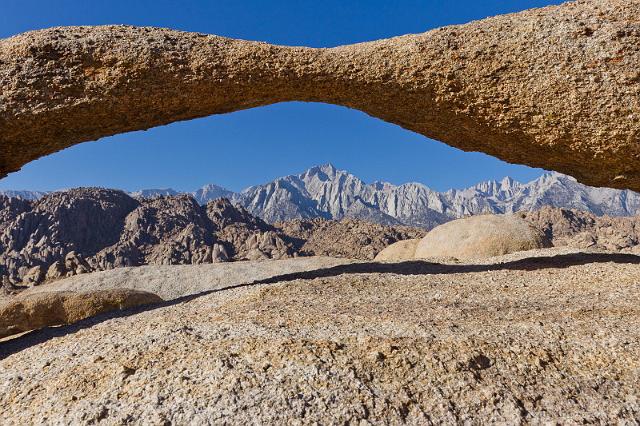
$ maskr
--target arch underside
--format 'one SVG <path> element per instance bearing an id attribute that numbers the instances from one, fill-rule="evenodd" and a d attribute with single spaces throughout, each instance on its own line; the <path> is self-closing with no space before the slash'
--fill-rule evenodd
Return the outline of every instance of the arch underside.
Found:
<path id="1" fill-rule="evenodd" d="M 22 34 L 0 42 L 0 177 L 16 170 L 30 161 L 79 143 L 129 131 L 140 130 L 178 121 L 287 101 L 325 102 L 350 107 L 466 151 L 481 151 L 506 161 L 550 169 L 572 175 L 585 184 L 640 190 L 640 72 L 640 1 L 584 0 L 397 38 L 328 49 L 278 46 L 164 29 L 117 26 L 56 28 Z"/>

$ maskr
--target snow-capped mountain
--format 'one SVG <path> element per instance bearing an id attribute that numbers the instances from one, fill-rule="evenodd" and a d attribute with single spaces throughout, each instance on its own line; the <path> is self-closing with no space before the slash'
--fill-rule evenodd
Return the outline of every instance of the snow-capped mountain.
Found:
<path id="1" fill-rule="evenodd" d="M 179 192 L 170 188 L 164 188 L 162 189 L 145 189 L 129 193 L 129 195 L 135 198 L 154 198 L 162 196 L 172 196 L 179 195 Z"/>
<path id="2" fill-rule="evenodd" d="M 36 200 L 47 194 L 47 192 L 41 191 L 16 190 L 15 190 L 0 190 L 0 196 L 5 196 L 11 198 L 21 198 L 27 200 Z"/>
<path id="3" fill-rule="evenodd" d="M 252 213 L 272 222 L 300 217 L 327 217 L 337 219 L 348 217 L 361 218 L 389 224 L 403 224 L 429 228 L 455 218 L 482 213 L 502 213 L 537 209 L 545 205 L 583 210 L 599 215 L 625 216 L 638 214 L 640 210 L 640 194 L 628 191 L 588 187 L 579 183 L 573 178 L 557 173 L 548 173 L 535 180 L 524 184 L 507 177 L 500 181 L 487 181 L 463 190 L 435 191 L 420 183 L 409 183 L 398 185 L 382 182 L 367 184 L 353 175 L 329 164 L 312 168 L 299 175 L 283 177 L 266 184 L 252 187 L 235 196 L 234 201 L 242 205 Z"/>
<path id="4" fill-rule="evenodd" d="M 337 219 L 352 217 L 385 224 L 402 224 L 429 228 L 453 219 L 469 215 L 485 213 L 505 213 L 526 210 L 535 210 L 543 206 L 570 208 L 591 212 L 597 215 L 626 216 L 640 214 L 640 194 L 631 191 L 589 187 L 581 184 L 571 177 L 557 173 L 548 173 L 528 183 L 521 183 L 507 177 L 499 181 L 485 181 L 466 189 L 438 192 L 420 183 L 410 183 L 395 185 L 385 182 L 366 183 L 357 177 L 330 164 L 311 168 L 303 173 L 279 178 L 265 184 L 250 187 L 241 192 L 233 192 L 216 185 L 209 185 L 190 193 L 201 205 L 216 198 L 225 197 L 242 206 L 251 213 L 269 222 L 318 217 Z M 168 189 L 139 190 L 130 195 L 138 197 L 153 197 L 179 194 L 176 190 Z"/>
<path id="5" fill-rule="evenodd" d="M 235 193 L 224 188 L 213 184 L 209 184 L 193 192 L 187 193 L 187 194 L 191 195 L 201 204 L 205 204 L 209 201 L 220 198 L 227 198 L 231 199 L 234 197 Z M 128 193 L 135 198 L 153 198 L 161 196 L 173 196 L 181 194 L 180 192 L 170 188 L 165 188 L 161 189 L 144 189 Z"/>
<path id="6" fill-rule="evenodd" d="M 224 198 L 233 199 L 235 194 L 235 193 L 224 188 L 213 184 L 208 184 L 192 193 L 197 202 L 203 205 L 212 200 L 220 198 Z"/>

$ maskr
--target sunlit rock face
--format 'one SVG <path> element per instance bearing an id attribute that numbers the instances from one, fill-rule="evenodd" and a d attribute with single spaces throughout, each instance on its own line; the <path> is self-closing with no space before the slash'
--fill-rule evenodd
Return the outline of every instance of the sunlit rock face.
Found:
<path id="1" fill-rule="evenodd" d="M 133 130 L 144 129 L 177 121 L 292 100 L 324 102 L 348 106 L 467 151 L 481 151 L 511 162 L 560 171 L 591 185 L 640 190 L 640 71 L 640 0 L 582 0 L 402 37 L 328 49 L 287 47 L 163 29 L 120 26 L 55 28 L 27 33 L 0 41 L 0 176 L 15 171 L 30 161 L 78 143 Z"/>

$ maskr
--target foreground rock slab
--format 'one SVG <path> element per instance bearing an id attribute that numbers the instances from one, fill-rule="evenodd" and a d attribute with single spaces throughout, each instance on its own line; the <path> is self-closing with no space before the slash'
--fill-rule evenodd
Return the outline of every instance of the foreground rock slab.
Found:
<path id="1" fill-rule="evenodd" d="M 251 284 L 257 281 L 276 280 L 281 276 L 328 269 L 357 262 L 353 260 L 319 256 L 269 261 L 248 261 L 224 263 L 191 265 L 148 265 L 137 267 L 119 268 L 112 270 L 74 276 L 28 289 L 20 294 L 27 295 L 44 292 L 59 291 L 71 292 L 104 290 L 125 288 L 156 294 L 166 301 L 196 294 Z"/>
<path id="2" fill-rule="evenodd" d="M 342 266 L 338 274 L 221 291 L 185 302 L 125 316 L 114 314 L 74 326 L 31 333 L 0 346 L 0 424 L 61 423 L 199 423 L 356 423 L 361 419 L 373 423 L 535 423 L 637 423 L 640 417 L 640 257 L 617 254 L 574 253 L 516 260 L 501 259 L 501 264 L 447 265 L 446 269 L 430 263 L 370 264 L 371 271 L 362 273 L 362 264 Z"/>
<path id="3" fill-rule="evenodd" d="M 640 0 L 580 0 L 559 5 L 435 30 L 426 33 L 327 49 L 279 46 L 165 29 L 118 26 L 54 28 L 26 33 L 0 41 L 0 176 L 17 170 L 26 163 L 75 144 L 123 132 L 140 130 L 172 122 L 287 101 L 326 102 L 353 108 L 466 151 L 481 151 L 511 162 L 560 171 L 591 185 L 640 190 L 640 71 Z"/>
<path id="4" fill-rule="evenodd" d="M 19 296 L 5 300 L 0 306 L 0 338 L 44 327 L 71 324 L 95 315 L 116 310 L 121 310 L 139 306 L 163 302 L 161 298 L 151 293 L 123 288 L 116 289 L 72 292 L 44 292 Z"/>

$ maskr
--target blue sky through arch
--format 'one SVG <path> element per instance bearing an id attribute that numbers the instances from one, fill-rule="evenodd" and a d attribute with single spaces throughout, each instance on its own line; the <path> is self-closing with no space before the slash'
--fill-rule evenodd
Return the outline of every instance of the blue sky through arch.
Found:
<path id="1" fill-rule="evenodd" d="M 23 170 L 0 181 L 0 189 L 35 189 L 50 190 L 75 186 L 104 186 L 132 190 L 144 187 L 173 187 L 179 190 L 191 190 L 206 183 L 215 183 L 236 190 L 284 175 L 299 172 L 311 166 L 330 162 L 357 175 L 367 181 L 384 180 L 396 183 L 419 181 L 439 190 L 464 187 L 486 179 L 498 179 L 507 174 L 524 181 L 537 177 L 542 171 L 521 166 L 510 165 L 482 154 L 462 152 L 347 108 L 329 105 L 293 102 L 168 125 L 141 132 L 133 132 L 79 145 L 29 164 Z M 0 16 L 0 37 L 4 38 L 24 31 L 64 25 L 124 24 L 158 26 L 289 45 L 332 46 L 420 32 L 445 25 L 462 23 L 488 16 L 552 4 L 561 1 L 530 0 L 506 2 L 502 0 L 474 1 L 337 1 L 246 1 L 92 0 L 65 0 L 57 2 L 40 0 L 3 0 Z"/>

